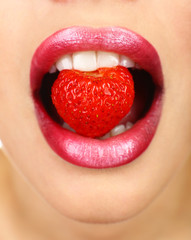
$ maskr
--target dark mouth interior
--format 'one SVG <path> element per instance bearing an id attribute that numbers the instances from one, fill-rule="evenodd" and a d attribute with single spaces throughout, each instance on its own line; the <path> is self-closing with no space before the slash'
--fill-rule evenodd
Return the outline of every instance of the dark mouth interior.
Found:
<path id="1" fill-rule="evenodd" d="M 135 123 L 142 118 L 143 118 L 148 111 L 151 105 L 153 100 L 156 87 L 152 79 L 151 75 L 147 72 L 141 69 L 129 69 L 132 75 L 134 80 L 135 92 L 135 97 L 133 105 L 131 110 L 127 116 L 121 121 L 121 123 L 125 123 L 128 121 Z M 42 81 L 41 87 L 39 92 L 41 101 L 42 101 L 44 108 L 54 121 L 61 125 L 64 123 L 63 119 L 59 116 L 52 102 L 51 97 L 51 88 L 54 82 L 57 79 L 59 72 L 58 70 L 57 72 L 52 74 L 46 73 Z"/>
<path id="2" fill-rule="evenodd" d="M 52 102 L 51 95 L 51 88 L 53 84 L 57 78 L 59 74 L 59 71 L 55 72 L 57 73 L 48 74 L 50 73 L 45 74 L 44 78 L 43 78 L 40 90 L 40 98 L 42 102 L 44 107 L 47 112 L 51 117 L 53 120 L 59 124 L 62 124 L 64 122 L 62 118 L 58 115 L 57 111 Z"/>

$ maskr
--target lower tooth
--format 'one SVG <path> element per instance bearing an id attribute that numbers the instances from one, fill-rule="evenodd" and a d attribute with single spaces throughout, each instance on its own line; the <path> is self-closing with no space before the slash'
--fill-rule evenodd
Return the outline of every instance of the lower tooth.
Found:
<path id="1" fill-rule="evenodd" d="M 73 132 L 75 132 L 75 130 L 70 127 L 65 121 L 63 125 L 62 124 L 63 128 L 64 128 Z"/>
<path id="2" fill-rule="evenodd" d="M 120 125 L 116 126 L 116 127 L 112 129 L 110 133 L 111 133 L 111 136 L 115 136 L 120 134 L 126 131 L 126 129 L 124 125 Z"/>
<path id="3" fill-rule="evenodd" d="M 102 140 L 107 139 L 111 137 L 110 132 L 106 134 L 103 136 L 99 138 Z"/>
<path id="4" fill-rule="evenodd" d="M 102 140 L 110 138 L 110 137 L 118 135 L 126 131 L 127 130 L 131 129 L 133 127 L 133 123 L 129 122 L 127 122 L 125 127 L 123 124 L 119 125 L 118 125 L 111 130 L 110 132 L 99 138 L 100 139 Z M 62 126 L 64 128 L 70 131 L 75 132 L 75 130 L 70 127 L 65 121 Z"/>
<path id="5" fill-rule="evenodd" d="M 129 122 L 127 122 L 125 128 L 126 126 L 126 130 L 128 130 L 132 128 L 133 127 L 133 123 Z"/>

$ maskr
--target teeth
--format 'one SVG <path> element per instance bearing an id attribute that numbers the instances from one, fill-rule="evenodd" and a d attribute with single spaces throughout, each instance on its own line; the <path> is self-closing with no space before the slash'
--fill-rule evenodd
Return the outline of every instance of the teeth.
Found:
<path id="1" fill-rule="evenodd" d="M 75 130 L 69 126 L 65 121 L 62 126 L 64 128 L 73 132 L 75 132 Z"/>
<path id="2" fill-rule="evenodd" d="M 118 135 L 132 128 L 133 127 L 133 123 L 129 122 L 127 122 L 125 126 L 123 124 L 119 125 L 118 125 L 115 127 L 108 133 L 99 139 L 106 139 L 110 137 Z"/>
<path id="3" fill-rule="evenodd" d="M 110 131 L 109 133 L 108 133 L 101 137 L 99 139 L 103 140 L 111 137 Z"/>
<path id="4" fill-rule="evenodd" d="M 123 124 L 119 125 L 118 125 L 115 127 L 109 132 L 103 136 L 98 139 L 101 139 L 102 140 L 110 138 L 110 137 L 118 135 L 132 128 L 133 127 L 133 123 L 129 122 L 127 122 L 125 127 Z M 62 126 L 64 128 L 70 131 L 75 132 L 75 130 L 70 127 L 65 121 Z"/>
<path id="5" fill-rule="evenodd" d="M 126 67 L 127 68 L 131 68 L 135 67 L 135 62 L 133 61 L 129 58 L 123 55 L 121 55 L 120 58 L 120 65 Z"/>
<path id="6" fill-rule="evenodd" d="M 73 67 L 72 60 L 72 56 L 68 54 L 66 55 L 65 55 L 57 61 L 56 66 L 59 71 L 63 70 L 64 69 L 72 69 Z"/>
<path id="7" fill-rule="evenodd" d="M 104 139 L 114 136 L 118 135 L 132 128 L 133 127 L 133 123 L 129 122 L 127 122 L 125 126 L 122 124 L 118 125 L 115 127 L 108 133 L 104 136 L 102 138 L 104 137 Z"/>
<path id="8" fill-rule="evenodd" d="M 75 69 L 83 71 L 94 71 L 99 68 L 104 67 L 113 67 L 119 65 L 123 66 L 127 68 L 140 68 L 136 63 L 129 58 L 123 55 L 121 55 L 111 52 L 97 51 L 79 51 L 81 52 L 76 52 L 72 54 L 73 55 L 69 54 L 63 56 L 53 65 L 49 71 L 49 73 L 55 73 L 57 68 L 60 72 L 61 71 L 65 69 Z"/>
<path id="9" fill-rule="evenodd" d="M 49 71 L 49 73 L 55 73 L 57 71 L 57 67 L 54 65 L 53 64 Z"/>
<path id="10" fill-rule="evenodd" d="M 119 55 L 115 53 L 109 52 L 98 51 L 97 54 L 97 68 L 99 68 L 103 66 L 106 67 L 113 67 L 119 65 Z"/>
<path id="11" fill-rule="evenodd" d="M 142 68 L 138 65 L 140 64 L 135 63 L 135 67 L 136 69 L 140 69 Z"/>
<path id="12" fill-rule="evenodd" d="M 111 132 L 111 136 L 115 136 L 120 134 L 126 131 L 126 129 L 124 125 L 118 125 L 109 132 Z"/>
<path id="13" fill-rule="evenodd" d="M 97 69 L 96 58 L 96 52 L 94 51 L 87 51 L 83 52 L 77 52 L 73 54 L 73 65 L 74 69 L 80 70 L 83 71 L 93 71 Z"/>
<path id="14" fill-rule="evenodd" d="M 128 130 L 132 128 L 133 127 L 133 123 L 129 122 L 127 122 L 125 128 L 126 126 L 126 130 Z"/>

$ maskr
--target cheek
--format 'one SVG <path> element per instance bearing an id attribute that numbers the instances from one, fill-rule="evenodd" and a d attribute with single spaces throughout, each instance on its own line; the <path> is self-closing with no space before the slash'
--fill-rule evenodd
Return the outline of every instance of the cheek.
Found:
<path id="1" fill-rule="evenodd" d="M 191 40 L 190 42 L 191 34 L 191 7 L 190 0 L 185 0 L 181 1 L 177 0 L 173 1 L 158 0 L 156 1 L 152 1 L 152 6 L 155 12 L 155 18 L 158 23 L 158 26 L 162 29 L 163 33 L 163 37 L 162 35 L 161 38 L 165 37 L 168 42 L 170 43 L 169 46 L 172 51 L 176 49 L 177 48 L 183 52 L 189 54 L 188 50 L 191 50 Z"/>

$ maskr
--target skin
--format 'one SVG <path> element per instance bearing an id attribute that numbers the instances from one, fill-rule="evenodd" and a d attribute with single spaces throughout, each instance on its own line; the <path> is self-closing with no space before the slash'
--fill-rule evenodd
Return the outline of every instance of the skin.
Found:
<path id="1" fill-rule="evenodd" d="M 15 170 L 4 159 L 4 164 L 10 175 L 11 188 L 3 190 L 10 201 L 2 201 L 16 216 L 5 210 L 4 216 L 11 216 L 14 224 L 19 218 L 18 228 L 12 227 L 4 232 L 12 234 L 20 239 L 26 239 L 25 235 L 42 239 L 61 239 L 64 235 L 71 239 L 101 239 L 126 239 L 127 235 L 131 239 L 141 239 L 167 239 L 190 239 L 191 235 L 188 224 L 191 214 L 191 210 L 188 203 L 190 196 L 188 185 L 190 181 L 189 172 L 190 168 L 191 138 L 191 83 L 190 79 L 191 73 L 191 32 L 190 28 L 191 14 L 191 7 L 190 0 L 174 0 L 173 2 L 164 0 L 119 0 L 81 1 L 73 0 L 69 1 L 55 0 L 9 0 L 1 2 L 0 13 L 0 67 L 0 135 L 4 145 L 4 149 Z M 60 159 L 50 148 L 43 137 L 38 125 L 34 111 L 34 107 L 30 94 L 29 80 L 30 62 L 34 51 L 45 38 L 61 28 L 75 25 L 99 27 L 108 26 L 119 26 L 128 28 L 140 34 L 153 44 L 161 59 L 165 82 L 162 116 L 155 136 L 148 149 L 135 161 L 130 164 L 114 169 L 97 170 L 82 168 L 72 165 Z M 28 215 L 24 217 L 15 211 L 16 206 Z M 15 208 L 9 192 L 14 192 Z M 24 176 L 25 181 L 18 175 L 17 170 Z M 36 225 L 40 225 L 40 231 L 39 236 Z M 50 206 L 43 201 L 41 197 L 47 201 Z M 174 230 L 171 226 L 178 226 Z"/>

